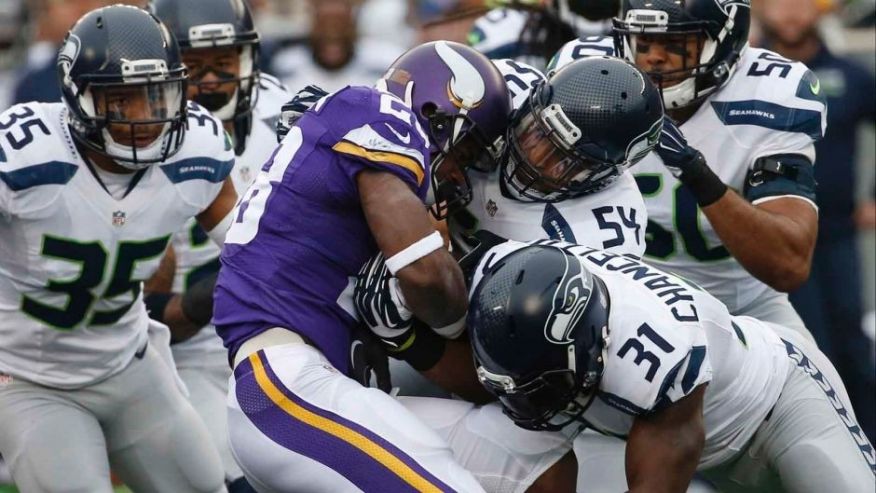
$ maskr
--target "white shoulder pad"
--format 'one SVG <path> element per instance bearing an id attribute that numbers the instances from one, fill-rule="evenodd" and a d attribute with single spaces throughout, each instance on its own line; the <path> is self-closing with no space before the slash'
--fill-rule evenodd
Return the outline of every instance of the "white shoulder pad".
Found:
<path id="1" fill-rule="evenodd" d="M 61 103 L 32 103 L 14 105 L 0 115 L 0 213 L 6 216 L 28 213 L 48 207 L 58 196 L 62 187 L 68 183 L 79 170 L 81 162 L 66 124 L 66 107 Z"/>
<path id="2" fill-rule="evenodd" d="M 708 355 L 706 339 L 703 329 L 697 323 L 678 323 L 667 317 L 658 320 L 646 307 L 638 307 L 633 303 L 616 303 L 624 297 L 635 297 L 635 291 L 612 289 L 612 278 L 604 278 L 612 298 L 612 308 L 609 321 L 609 342 L 605 350 L 606 358 L 604 373 L 600 384 L 601 398 L 611 406 L 632 415 L 646 414 L 677 401 L 692 392 L 697 386 L 711 381 L 712 371 Z"/>
<path id="3" fill-rule="evenodd" d="M 526 14 L 519 10 L 503 8 L 497 8 L 488 12 L 476 20 L 468 35 L 467 41 L 469 45 L 489 58 L 506 58 L 513 57 L 517 54 L 518 42 L 522 31 L 527 20 Z"/>
<path id="4" fill-rule="evenodd" d="M 234 165 L 235 159 L 231 138 L 225 131 L 221 121 L 216 118 L 204 108 L 193 102 L 188 103 L 188 127 L 182 147 L 179 152 L 158 166 L 170 182 L 175 186 L 183 201 L 199 211 L 206 209 L 215 199 L 222 187 L 224 181 L 229 175 Z"/>
<path id="5" fill-rule="evenodd" d="M 505 59 L 495 59 L 493 62 L 502 74 L 506 82 L 512 102 L 512 109 L 517 110 L 528 98 L 532 89 L 540 82 L 546 79 L 544 74 L 534 67 L 526 63 L 507 58 Z"/>
<path id="6" fill-rule="evenodd" d="M 263 119 L 271 118 L 276 119 L 280 112 L 283 105 L 291 100 L 294 96 L 280 80 L 273 76 L 265 73 L 261 73 L 258 86 L 258 91 L 256 103 L 254 110 L 254 118 Z"/>
<path id="7" fill-rule="evenodd" d="M 720 121 L 732 129 L 734 135 L 739 142 L 749 143 L 752 148 L 752 162 L 759 157 L 776 154 L 803 154 L 814 161 L 814 142 L 823 138 L 827 123 L 827 107 L 818 79 L 803 63 L 791 61 L 765 49 L 747 48 L 728 83 L 708 100 Z"/>
<path id="8" fill-rule="evenodd" d="M 586 36 L 568 42 L 553 56 L 546 69 L 548 77 L 570 63 L 578 59 L 591 56 L 615 56 L 615 49 L 613 37 L 608 36 Z"/>

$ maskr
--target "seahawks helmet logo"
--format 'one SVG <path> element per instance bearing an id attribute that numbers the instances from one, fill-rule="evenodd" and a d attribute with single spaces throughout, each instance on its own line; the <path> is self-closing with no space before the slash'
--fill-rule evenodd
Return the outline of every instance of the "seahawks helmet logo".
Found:
<path id="1" fill-rule="evenodd" d="M 66 86 L 72 88 L 75 95 L 79 92 L 72 80 L 70 73 L 78 58 L 81 48 L 81 40 L 76 34 L 70 33 L 67 37 L 63 46 L 59 52 L 58 59 L 58 65 L 64 78 L 62 83 Z"/>
<path id="2" fill-rule="evenodd" d="M 586 312 L 593 288 L 593 281 L 588 271 L 583 268 L 580 262 L 570 255 L 563 255 L 566 263 L 564 274 L 554 293 L 552 308 L 544 328 L 545 337 L 552 343 L 565 345 L 571 343 L 570 332 L 580 321 Z M 570 263 L 570 257 L 575 261 Z"/>
<path id="3" fill-rule="evenodd" d="M 734 6 L 738 6 L 750 9 L 750 0 L 714 0 L 718 6 L 725 14 L 729 13 L 730 7 Z"/>

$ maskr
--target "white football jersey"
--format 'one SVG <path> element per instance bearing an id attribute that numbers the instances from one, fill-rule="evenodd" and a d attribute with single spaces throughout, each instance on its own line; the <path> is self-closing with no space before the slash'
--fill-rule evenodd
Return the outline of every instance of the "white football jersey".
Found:
<path id="1" fill-rule="evenodd" d="M 467 222 L 464 227 L 460 222 L 453 222 L 451 231 L 471 233 L 477 230 L 486 230 L 502 237 L 520 241 L 540 239 L 553 239 L 603 248 L 622 254 L 629 254 L 641 258 L 645 251 L 645 231 L 648 217 L 644 202 L 633 177 L 627 170 L 612 185 L 598 192 L 553 203 L 530 202 L 514 198 L 519 196 L 515 190 L 502 185 L 501 170 L 488 174 L 470 171 L 469 175 L 473 190 L 473 200 L 467 208 L 475 223 Z"/>
<path id="2" fill-rule="evenodd" d="M 520 48 L 520 37 L 526 25 L 529 15 L 526 11 L 507 8 L 496 8 L 489 11 L 477 19 L 469 33 L 467 41 L 470 46 L 492 59 L 510 58 L 516 60 L 538 65 L 538 57 L 523 55 Z M 611 21 L 597 22 L 589 21 L 581 17 L 574 16 L 574 27 L 580 36 L 603 35 L 611 30 Z M 541 61 L 540 68 L 544 69 L 544 61 Z"/>
<path id="3" fill-rule="evenodd" d="M 252 113 L 252 128 L 243 153 L 237 157 L 231 175 L 238 197 L 242 197 L 245 192 L 278 145 L 275 128 L 282 106 L 294 96 L 273 76 L 261 73 L 256 103 Z M 212 242 L 195 220 L 191 219 L 173 238 L 173 246 L 176 259 L 176 267 L 172 291 L 180 294 L 204 276 L 215 273 L 219 268 L 219 247 Z M 171 346 L 178 367 L 207 363 L 202 355 L 209 352 L 225 354 L 226 350 L 212 325 L 207 325 L 191 338 Z"/>
<path id="4" fill-rule="evenodd" d="M 548 241 L 562 247 L 583 261 L 588 270 L 604 282 L 609 296 L 608 342 L 603 351 L 604 369 L 596 398 L 583 416 L 588 425 L 601 433 L 626 438 L 636 416 L 646 416 L 684 398 L 700 385 L 707 384 L 704 401 L 705 446 L 699 462 L 702 469 L 718 465 L 743 448 L 761 424 L 781 393 L 789 368 L 788 358 L 782 341 L 767 325 L 749 317 L 731 317 L 725 306 L 709 294 L 684 280 L 642 262 L 617 253 L 581 246 Z M 494 263 L 528 244 L 509 241 L 488 252 L 482 262 Z M 487 264 L 476 268 L 475 287 Z"/>
<path id="5" fill-rule="evenodd" d="M 520 241 L 539 239 L 553 239 L 590 245 L 641 257 L 645 250 L 645 229 L 647 214 L 642 197 L 631 174 L 626 172 L 607 188 L 595 193 L 554 203 L 531 202 L 521 197 L 514 189 L 502 185 L 501 169 L 488 174 L 468 171 L 473 193 L 472 202 L 467 208 L 468 213 L 456 218 L 468 216 L 467 220 L 453 220 L 451 230 L 455 235 L 468 234 L 483 229 L 503 237 Z M 505 78 L 514 110 L 518 109 L 525 102 L 534 86 L 545 78 L 541 72 L 526 63 L 509 59 L 492 60 Z M 458 245 L 465 246 L 460 236 L 456 236 Z"/>
<path id="6" fill-rule="evenodd" d="M 805 65 L 785 59 L 765 49 L 747 48 L 726 85 L 706 99 L 697 112 L 680 127 L 691 146 L 701 151 L 710 167 L 727 185 L 742 194 L 748 173 L 758 158 L 775 155 L 802 155 L 815 163 L 814 141 L 822 138 L 826 125 L 826 106 L 820 99 L 818 82 Z M 647 260 L 663 269 L 677 273 L 703 287 L 727 305 L 732 313 L 741 314 L 772 289 L 746 271 L 729 253 L 687 189 L 670 173 L 656 153 L 652 153 L 636 165 L 634 172 L 649 213 Z M 551 67 L 560 68 L 574 59 L 591 55 L 604 55 L 607 48 L 614 45 L 610 39 L 592 39 L 570 42 L 556 55 Z M 754 204 L 789 195 L 784 194 L 759 198 Z M 802 195 L 790 194 L 794 197 L 816 205 Z"/>
<path id="7" fill-rule="evenodd" d="M 142 282 L 154 273 L 172 235 L 190 218 L 205 210 L 215 199 L 234 164 L 233 150 L 220 122 L 202 108 L 190 103 L 187 135 L 179 152 L 162 164 L 154 164 L 132 178 L 132 191 L 119 201 L 104 190 L 78 152 L 67 124 L 67 108 L 62 104 L 27 103 L 10 108 L 0 116 L 0 372 L 51 387 L 76 388 L 104 379 L 123 369 L 146 341 L 148 318 L 142 299 Z"/>

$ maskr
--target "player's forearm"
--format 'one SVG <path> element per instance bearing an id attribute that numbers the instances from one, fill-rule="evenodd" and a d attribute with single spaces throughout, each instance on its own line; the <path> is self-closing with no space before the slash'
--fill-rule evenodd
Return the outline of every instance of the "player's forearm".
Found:
<path id="1" fill-rule="evenodd" d="M 626 448 L 626 473 L 630 493 L 680 493 L 685 491 L 693 477 L 703 448 L 705 438 L 702 426 L 690 425 L 675 429 L 655 430 L 652 426 L 645 430 L 633 426 Z"/>
<path id="2" fill-rule="evenodd" d="M 174 343 L 182 342 L 194 336 L 203 326 L 189 320 L 184 313 L 182 308 L 181 295 L 174 295 L 168 302 L 164 310 L 163 321 L 170 329 L 171 337 L 171 341 Z"/>
<path id="3" fill-rule="evenodd" d="M 696 448 L 693 444 L 681 443 L 691 441 L 683 437 L 666 436 L 662 439 L 675 441 L 671 446 L 656 446 L 652 447 L 646 444 L 638 443 L 634 449 L 632 443 L 627 444 L 626 470 L 629 493 L 682 493 L 686 491 L 694 475 L 701 448 Z"/>
<path id="4" fill-rule="evenodd" d="M 755 277 L 779 291 L 787 292 L 795 289 L 808 278 L 817 232 L 817 217 L 813 208 L 810 217 L 800 220 L 770 210 L 771 202 L 758 206 L 753 205 L 732 191 L 728 191 L 720 200 L 702 209 L 707 218 L 729 252 Z M 811 207 L 801 201 L 804 209 Z"/>
<path id="5" fill-rule="evenodd" d="M 470 402 L 478 404 L 484 404 L 493 400 L 492 396 L 480 383 L 477 378 L 470 342 L 464 337 L 459 340 L 446 341 L 444 354 L 435 366 L 421 372 L 425 377 L 446 391 L 457 395 Z"/>
<path id="6" fill-rule="evenodd" d="M 425 258 L 398 272 L 399 283 L 409 309 L 421 320 L 432 327 L 444 327 L 455 323 L 464 317 L 467 309 L 467 294 L 461 270 L 448 252 L 443 250 L 433 254 L 436 258 Z"/>

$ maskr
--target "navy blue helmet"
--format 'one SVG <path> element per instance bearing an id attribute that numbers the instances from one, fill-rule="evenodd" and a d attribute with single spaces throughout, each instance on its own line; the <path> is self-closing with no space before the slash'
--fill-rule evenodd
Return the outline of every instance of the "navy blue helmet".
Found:
<path id="1" fill-rule="evenodd" d="M 499 399 L 506 414 L 521 427 L 537 430 L 557 430 L 583 415 L 595 395 L 604 367 L 604 350 L 609 312 L 609 297 L 603 282 L 587 270 L 580 260 L 561 246 L 546 242 L 523 247 L 494 261 L 488 260 L 481 278 L 473 289 L 467 318 L 479 379 L 486 388 Z"/>
<path id="2" fill-rule="evenodd" d="M 685 66 L 677 70 L 648 73 L 662 89 L 664 102 L 667 109 L 681 108 L 697 103 L 719 88 L 728 80 L 748 42 L 750 23 L 750 0 L 624 0 L 620 17 L 614 20 L 614 34 L 616 49 L 619 54 L 634 62 L 641 44 L 649 45 L 651 39 L 670 39 L 667 50 L 675 52 L 685 60 Z M 689 47 L 695 44 L 686 42 L 692 37 L 696 39 L 697 54 L 688 53 Z M 687 60 L 692 54 L 696 61 L 688 66 Z"/>
<path id="3" fill-rule="evenodd" d="M 258 79 L 260 74 L 259 54 L 260 50 L 260 39 L 255 29 L 251 13 L 244 0 L 152 0 L 147 8 L 170 29 L 178 41 L 189 72 L 190 98 L 209 110 L 218 118 L 224 121 L 233 121 L 237 155 L 242 153 L 252 125 L 251 113 L 256 103 Z M 233 63 L 222 62 L 221 57 L 197 57 L 197 53 L 205 54 L 223 48 L 231 48 L 238 68 L 235 72 L 228 69 Z"/>
<path id="4" fill-rule="evenodd" d="M 526 199 L 543 202 L 553 202 L 590 194 L 607 187 L 619 176 L 651 151 L 659 138 L 663 120 L 663 109 L 659 92 L 644 73 L 627 61 L 609 57 L 589 57 L 572 62 L 533 89 L 527 102 L 517 111 L 507 134 L 507 157 L 503 162 L 503 183 L 513 188 Z"/>
<path id="5" fill-rule="evenodd" d="M 94 10 L 82 17 L 69 32 L 58 55 L 57 66 L 63 100 L 69 111 L 68 121 L 76 141 L 88 149 L 113 159 L 118 164 L 136 170 L 164 160 L 178 151 L 182 144 L 185 130 L 185 104 L 186 74 L 175 39 L 160 21 L 144 10 L 132 6 L 115 5 Z"/>

